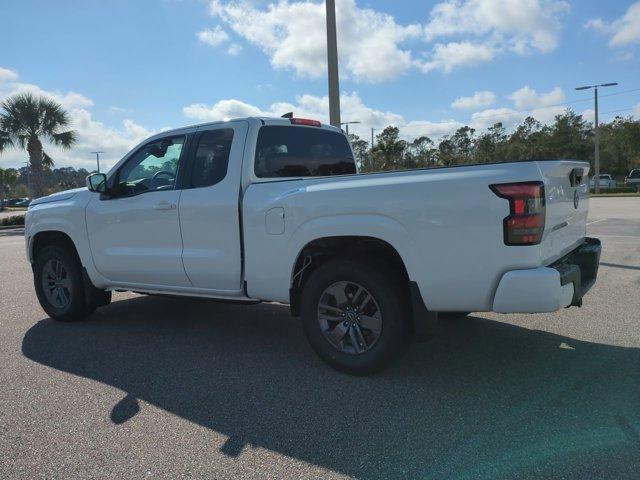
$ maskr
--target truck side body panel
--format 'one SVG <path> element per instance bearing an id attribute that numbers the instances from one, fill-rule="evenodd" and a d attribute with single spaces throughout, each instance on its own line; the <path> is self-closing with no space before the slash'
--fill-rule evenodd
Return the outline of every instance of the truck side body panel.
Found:
<path id="1" fill-rule="evenodd" d="M 417 282 L 427 308 L 436 311 L 476 311 L 491 310 L 495 291 L 502 275 L 509 270 L 540 267 L 544 259 L 539 246 L 508 247 L 504 245 L 502 219 L 509 215 L 508 202 L 496 196 L 489 188 L 488 184 L 531 181 L 541 178 L 536 162 L 521 162 L 328 178 L 254 183 L 245 192 L 243 207 L 245 238 L 246 278 L 249 295 L 256 298 L 287 302 L 292 273 L 297 256 L 304 246 L 317 238 L 348 235 L 374 237 L 385 241 L 395 248 L 403 260 L 411 280 Z M 284 217 L 284 233 L 277 235 L 269 234 L 264 221 L 268 212 L 275 208 L 283 209 Z M 566 251 L 556 251 L 558 258 Z"/>

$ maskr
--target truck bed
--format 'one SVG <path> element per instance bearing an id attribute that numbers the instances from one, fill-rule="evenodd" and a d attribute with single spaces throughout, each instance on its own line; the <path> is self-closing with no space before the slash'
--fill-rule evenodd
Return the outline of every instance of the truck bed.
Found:
<path id="1" fill-rule="evenodd" d="M 516 162 L 314 178 L 256 182 L 247 187 L 242 203 L 247 291 L 250 297 L 287 302 L 296 257 L 307 243 L 320 236 L 369 236 L 381 239 L 393 246 L 402 258 L 411 280 L 418 282 L 426 307 L 435 311 L 490 311 L 499 280 L 506 271 L 549 265 L 576 247 L 585 236 L 588 195 L 586 182 L 589 166 L 584 162 L 563 160 Z M 543 181 L 546 193 L 546 219 L 544 235 L 540 244 L 529 246 L 506 246 L 503 240 L 503 219 L 509 215 L 509 203 L 491 192 L 490 184 Z M 581 170 L 583 179 L 577 189 L 570 186 L 569 173 L 575 169 Z"/>

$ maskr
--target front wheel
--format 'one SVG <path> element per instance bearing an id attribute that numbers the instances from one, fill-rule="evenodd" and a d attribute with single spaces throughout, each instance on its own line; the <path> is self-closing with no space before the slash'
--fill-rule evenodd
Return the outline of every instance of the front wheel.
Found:
<path id="1" fill-rule="evenodd" d="M 410 336 L 410 313 L 407 293 L 401 280 L 369 265 L 361 262 L 333 260 L 323 265 L 314 271 L 303 289 L 301 301 L 301 315 L 306 336 L 313 349 L 321 358 L 335 369 L 349 374 L 364 375 L 381 370 L 405 350 Z"/>
<path id="2" fill-rule="evenodd" d="M 94 302 L 86 302 L 82 272 L 80 262 L 71 250 L 63 245 L 48 245 L 38 252 L 34 266 L 34 285 L 39 302 L 44 310 L 51 318 L 61 321 L 73 321 L 80 320 L 93 313 L 97 306 Z"/>

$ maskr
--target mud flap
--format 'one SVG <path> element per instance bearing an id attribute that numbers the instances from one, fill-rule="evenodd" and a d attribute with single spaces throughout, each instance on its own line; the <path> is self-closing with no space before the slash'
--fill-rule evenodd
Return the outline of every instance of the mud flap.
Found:
<path id="1" fill-rule="evenodd" d="M 429 311 L 426 307 L 423 300 L 418 286 L 416 282 L 410 280 L 409 285 L 413 317 L 414 337 L 416 342 L 425 342 L 432 338 L 436 333 L 438 324 L 438 313 Z"/>

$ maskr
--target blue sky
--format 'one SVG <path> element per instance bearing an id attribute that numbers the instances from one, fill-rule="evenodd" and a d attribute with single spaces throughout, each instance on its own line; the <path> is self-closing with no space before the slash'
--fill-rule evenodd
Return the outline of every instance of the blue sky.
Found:
<path id="1" fill-rule="evenodd" d="M 0 32 L 0 99 L 18 91 L 32 91 L 55 97 L 69 109 L 80 138 L 77 147 L 67 153 L 50 148 L 57 165 L 93 166 L 90 150 L 105 150 L 105 164 L 113 164 L 136 143 L 152 133 L 169 127 L 252 114 L 280 114 L 292 110 L 299 115 L 327 119 L 324 35 L 324 2 L 317 0 L 262 1 L 258 0 L 165 0 L 3 1 L 0 8 L 7 21 Z M 591 119 L 593 106 L 590 92 L 574 92 L 575 85 L 616 81 L 621 85 L 603 92 L 601 108 L 605 120 L 617 114 L 640 116 L 640 1 L 554 0 L 449 0 L 427 1 L 337 0 L 344 120 L 361 120 L 362 124 L 353 128 L 368 139 L 370 128 L 396 124 L 407 139 L 424 134 L 436 138 L 466 123 L 480 129 L 500 120 L 510 127 L 530 113 L 545 122 L 568 106 Z M 0 155 L 0 166 L 16 166 L 27 159 L 21 151 L 10 151 Z"/>

